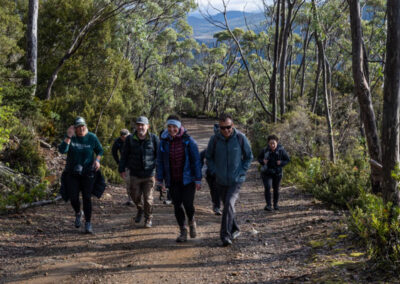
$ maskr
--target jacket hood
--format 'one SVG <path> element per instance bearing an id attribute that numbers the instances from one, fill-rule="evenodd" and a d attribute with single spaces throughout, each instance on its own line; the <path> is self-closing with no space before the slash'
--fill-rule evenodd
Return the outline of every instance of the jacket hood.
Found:
<path id="1" fill-rule="evenodd" d="M 214 125 L 214 133 L 215 135 L 219 133 L 220 132 L 219 129 L 219 124 L 217 123 L 215 124 Z"/>
<path id="2" fill-rule="evenodd" d="M 167 129 L 165 129 L 161 134 L 161 139 L 166 139 L 171 140 L 174 138 L 169 134 Z M 177 136 L 178 138 L 183 136 L 187 131 L 182 125 L 177 135 L 176 134 L 176 138 Z"/>

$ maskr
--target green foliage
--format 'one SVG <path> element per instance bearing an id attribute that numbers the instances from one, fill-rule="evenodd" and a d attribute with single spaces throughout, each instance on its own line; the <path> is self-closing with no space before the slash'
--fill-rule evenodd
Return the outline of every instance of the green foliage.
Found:
<path id="1" fill-rule="evenodd" d="M 367 188 L 369 188 L 369 170 L 367 162 L 362 160 L 340 160 L 335 164 L 319 158 L 304 158 L 292 157 L 292 161 L 285 169 L 287 180 L 300 186 L 316 198 L 334 207 L 344 209 L 355 205 L 361 193 Z"/>
<path id="2" fill-rule="evenodd" d="M 367 248 L 369 254 L 377 263 L 379 265 L 387 268 L 388 264 L 393 266 L 393 268 L 399 268 L 400 252 L 400 208 L 390 203 L 385 204 L 381 197 L 368 193 L 362 192 L 357 203 L 360 204 L 354 208 L 350 208 L 350 215 L 348 219 L 349 223 L 349 227 L 361 240 Z"/>
<path id="3" fill-rule="evenodd" d="M 101 168 L 101 170 L 105 178 L 106 182 L 112 183 L 115 184 L 122 184 L 123 182 L 123 180 L 118 172 L 116 167 L 113 169 L 107 166 L 103 165 Z"/>
<path id="4" fill-rule="evenodd" d="M 43 199 L 47 194 L 47 190 L 48 184 L 47 182 L 43 182 L 34 187 L 29 189 L 22 185 L 18 186 L 14 184 L 13 188 L 8 193 L 0 196 L 0 211 L 6 211 L 8 206 L 14 206 L 16 212 L 19 212 L 21 208 L 21 205 L 25 204 L 29 204 Z"/>
<path id="5" fill-rule="evenodd" d="M 38 142 L 35 136 L 34 132 L 27 127 L 22 125 L 19 125 L 11 130 L 11 135 L 13 138 L 8 144 L 4 152 L 2 153 L 1 160 L 8 164 L 11 168 L 25 174 L 30 175 L 37 177 L 41 179 L 45 176 L 46 172 L 46 167 L 44 159 L 39 151 L 39 147 Z"/>

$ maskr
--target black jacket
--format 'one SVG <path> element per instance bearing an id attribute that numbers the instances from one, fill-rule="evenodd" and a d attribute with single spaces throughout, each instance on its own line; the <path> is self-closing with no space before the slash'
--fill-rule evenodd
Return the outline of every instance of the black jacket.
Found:
<path id="1" fill-rule="evenodd" d="M 114 142 L 112 146 L 112 155 L 117 164 L 119 164 L 120 160 L 120 155 L 121 157 L 122 153 L 124 142 L 121 138 L 122 137 L 118 137 Z"/>
<path id="2" fill-rule="evenodd" d="M 159 140 L 157 136 L 149 132 L 144 140 L 140 140 L 135 132 L 127 137 L 124 145 L 119 165 L 119 173 L 124 172 L 127 167 L 130 171 L 130 175 L 140 177 L 147 177 L 154 176 L 156 167 L 157 150 L 159 146 Z"/>
<path id="3" fill-rule="evenodd" d="M 104 178 L 100 170 L 99 170 L 95 172 L 94 177 L 94 181 L 92 191 L 91 193 L 98 198 L 100 198 L 104 192 L 106 187 L 105 179 Z M 60 194 L 62 198 L 66 203 L 69 200 L 70 196 L 68 185 L 69 183 L 69 176 L 73 173 L 66 171 L 62 172 L 61 181 Z"/>
<path id="4" fill-rule="evenodd" d="M 276 149 L 273 153 L 269 146 L 265 147 L 258 156 L 258 161 L 263 167 L 264 163 L 264 160 L 266 153 L 268 157 L 268 162 L 267 166 L 268 170 L 262 174 L 269 175 L 282 175 L 282 168 L 290 162 L 290 158 L 284 148 L 281 144 L 278 144 Z M 277 165 L 277 161 L 281 160 L 281 165 Z"/>

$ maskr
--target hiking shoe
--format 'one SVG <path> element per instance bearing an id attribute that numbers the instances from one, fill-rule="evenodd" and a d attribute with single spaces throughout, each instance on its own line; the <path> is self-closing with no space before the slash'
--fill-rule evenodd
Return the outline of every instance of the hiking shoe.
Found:
<path id="1" fill-rule="evenodd" d="M 142 218 L 143 212 L 143 210 L 138 210 L 134 221 L 136 222 L 134 223 L 140 223 Z"/>
<path id="2" fill-rule="evenodd" d="M 180 243 L 182 242 L 186 242 L 187 240 L 187 233 L 188 233 L 186 228 L 184 227 L 180 229 L 180 235 L 177 237 L 176 242 Z"/>
<path id="3" fill-rule="evenodd" d="M 197 234 L 196 230 L 197 226 L 195 221 L 191 221 L 193 222 L 189 222 L 189 233 L 191 238 L 196 238 Z"/>
<path id="4" fill-rule="evenodd" d="M 151 228 L 152 226 L 152 220 L 150 219 L 146 219 L 145 222 L 144 227 L 147 228 Z"/>
<path id="5" fill-rule="evenodd" d="M 232 240 L 234 240 L 238 238 L 241 234 L 242 233 L 238 230 L 234 231 L 231 235 L 232 235 Z"/>
<path id="6" fill-rule="evenodd" d="M 124 205 L 128 206 L 132 206 L 135 204 L 130 200 L 129 200 L 125 202 Z"/>
<path id="7" fill-rule="evenodd" d="M 218 207 L 214 207 L 213 210 L 214 214 L 218 216 L 222 215 L 221 209 Z"/>
<path id="8" fill-rule="evenodd" d="M 81 212 L 77 213 L 76 213 L 75 217 L 76 216 L 74 224 L 76 228 L 79 228 L 81 225 L 81 221 L 82 213 Z"/>
<path id="9" fill-rule="evenodd" d="M 279 211 L 280 209 L 278 205 L 274 205 L 274 210 Z"/>
<path id="10" fill-rule="evenodd" d="M 270 205 L 266 205 L 264 208 L 265 211 L 272 211 L 272 209 Z"/>
<path id="11" fill-rule="evenodd" d="M 163 204 L 169 205 L 172 204 L 172 200 L 167 200 L 169 199 L 165 200 L 164 199 Z"/>
<path id="12" fill-rule="evenodd" d="M 228 238 L 224 238 L 223 240 L 222 238 L 222 246 L 225 247 L 230 246 L 232 245 L 232 241 Z"/>
<path id="13" fill-rule="evenodd" d="M 85 222 L 85 233 L 89 234 L 93 234 L 92 226 L 90 222 Z"/>

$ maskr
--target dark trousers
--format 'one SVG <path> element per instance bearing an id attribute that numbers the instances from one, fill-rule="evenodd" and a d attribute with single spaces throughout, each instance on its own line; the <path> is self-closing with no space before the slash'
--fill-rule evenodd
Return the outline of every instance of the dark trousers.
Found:
<path id="1" fill-rule="evenodd" d="M 91 220 L 92 207 L 91 198 L 91 194 L 95 178 L 83 175 L 78 175 L 70 174 L 69 176 L 68 185 L 69 195 L 73 209 L 74 209 L 75 213 L 80 213 L 80 206 L 79 193 L 82 192 L 83 208 L 85 216 L 85 221 L 90 222 Z"/>
<path id="2" fill-rule="evenodd" d="M 206 180 L 210 190 L 211 199 L 213 204 L 214 209 L 215 208 L 220 208 L 220 202 L 221 204 L 220 198 L 216 185 L 216 177 L 213 175 L 206 174 Z"/>
<path id="3" fill-rule="evenodd" d="M 216 186 L 221 199 L 224 205 L 220 233 L 220 237 L 222 241 L 227 238 L 232 239 L 232 233 L 240 230 L 235 218 L 235 203 L 239 197 L 239 193 L 241 185 L 240 183 L 229 186 L 225 186 L 218 184 Z"/>
<path id="4" fill-rule="evenodd" d="M 195 183 L 191 183 L 184 186 L 182 182 L 180 183 L 172 183 L 169 189 L 174 207 L 174 211 L 177 222 L 180 227 L 185 226 L 185 211 L 189 222 L 193 221 L 194 216 L 195 212 L 194 203 L 195 191 Z"/>
<path id="5" fill-rule="evenodd" d="M 273 202 L 274 206 L 278 206 L 279 196 L 279 192 L 280 184 L 282 177 L 281 175 L 262 175 L 262 178 L 264 186 L 265 192 L 264 190 L 265 199 L 267 206 L 271 206 L 271 186 L 273 189 Z"/>

